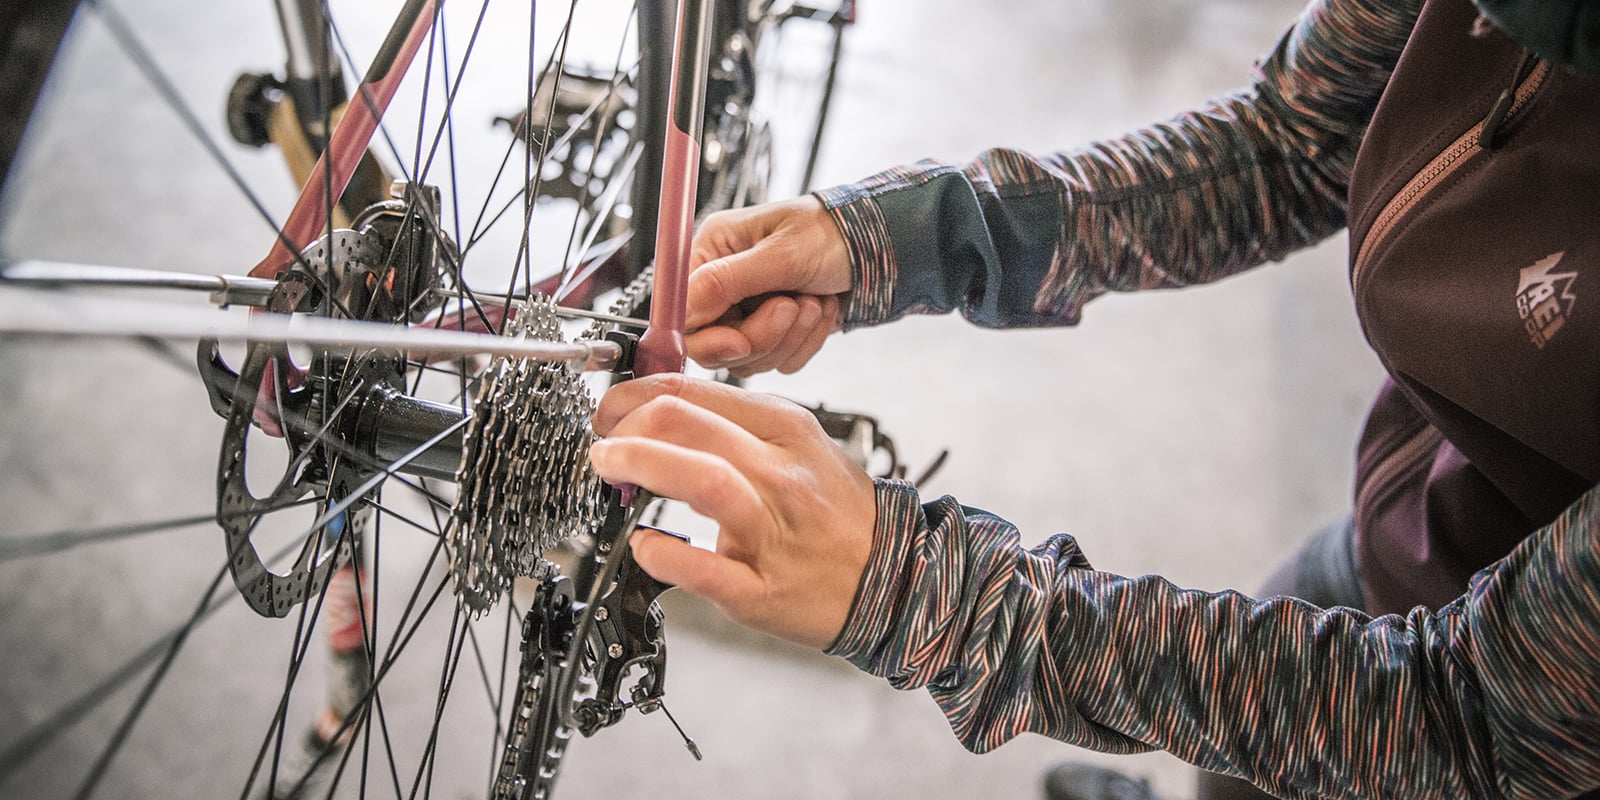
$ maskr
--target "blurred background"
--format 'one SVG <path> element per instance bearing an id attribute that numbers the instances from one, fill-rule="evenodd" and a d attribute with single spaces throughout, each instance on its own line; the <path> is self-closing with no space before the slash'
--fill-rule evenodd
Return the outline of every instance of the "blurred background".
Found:
<path id="1" fill-rule="evenodd" d="M 1347 285 L 1343 236 L 1290 259 L 1207 288 L 1099 299 L 1075 330 L 983 332 L 954 317 L 918 318 L 834 338 L 801 374 L 754 378 L 752 388 L 876 417 L 914 475 L 948 449 L 949 457 L 923 493 L 951 495 L 1015 521 L 1031 544 L 1061 530 L 1075 534 L 1097 568 L 1132 575 L 1158 573 L 1191 588 L 1252 590 L 1281 555 L 1348 506 L 1354 443 L 1366 404 L 1382 377 L 1354 322 Z M 990 145 L 1053 151 L 1162 119 L 1242 83 L 1300 9 L 1297 0 L 1025 0 L 989 5 L 943 0 L 862 0 L 848 38 L 814 186 L 826 187 L 924 157 L 963 162 Z M 710 607 L 674 592 L 665 599 L 670 647 L 667 704 L 707 757 L 697 764 L 662 715 L 635 717 L 571 747 L 557 797 L 1038 798 L 1043 770 L 1062 759 L 1097 760 L 1149 780 L 1167 797 L 1190 796 L 1193 774 L 1170 756 L 1103 757 L 1030 736 L 979 757 L 964 751 L 924 693 L 896 691 L 841 662 L 734 627 Z M 261 222 L 92 18 L 70 37 L 0 211 L 3 255 L 213 273 L 247 271 L 272 240 Z M 183 356 L 137 344 L 74 344 L 0 340 L 0 537 L 209 513 L 221 425 Z M 147 537 L 0 563 L 0 750 L 175 627 L 193 611 L 219 563 L 220 536 L 204 524 Z M 292 629 L 233 605 L 194 632 L 96 796 L 126 798 L 236 796 L 282 689 Z M 222 100 L 238 71 L 281 66 L 270 3 L 122 2 L 177 87 L 220 140 Z M 135 694 L 124 686 L 0 785 L 1 798 L 69 797 Z M 488 710 L 470 708 L 442 735 L 433 798 L 480 798 L 491 759 Z M 398 749 L 422 747 L 406 722 L 430 716 L 441 671 L 438 645 L 384 694 Z M 295 196 L 275 156 L 229 146 L 227 156 L 280 216 Z M 354 51 L 381 37 L 392 1 L 367 0 L 372 30 L 347 22 Z M 425 557 L 396 546 L 393 569 L 420 571 Z M 707 544 L 715 533 L 677 514 L 673 523 Z M 448 619 L 418 633 L 443 640 Z M 296 705 L 314 706 L 316 690 L 297 692 Z"/>

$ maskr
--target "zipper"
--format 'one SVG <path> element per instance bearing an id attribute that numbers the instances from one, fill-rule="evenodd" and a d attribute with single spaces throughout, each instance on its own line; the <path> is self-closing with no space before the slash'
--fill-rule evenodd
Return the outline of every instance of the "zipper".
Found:
<path id="1" fill-rule="evenodd" d="M 1548 62 L 1540 60 L 1529 74 L 1518 83 L 1509 107 L 1502 111 L 1498 108 L 1482 121 L 1463 133 L 1425 166 L 1386 204 L 1364 237 L 1353 265 L 1351 279 L 1353 287 L 1358 285 L 1378 245 L 1382 243 L 1404 217 L 1426 197 L 1431 189 L 1440 184 L 1462 166 L 1485 149 L 1481 134 L 1485 125 L 1493 121 L 1497 128 L 1512 121 L 1542 85 L 1551 70 Z"/>

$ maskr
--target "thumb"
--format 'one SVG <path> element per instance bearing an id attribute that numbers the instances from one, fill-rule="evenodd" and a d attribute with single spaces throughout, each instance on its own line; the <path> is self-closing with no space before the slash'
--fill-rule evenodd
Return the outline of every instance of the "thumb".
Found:
<path id="1" fill-rule="evenodd" d="M 686 327 L 691 331 L 714 323 L 736 305 L 748 299 L 773 292 L 791 292 L 799 289 L 800 277 L 795 274 L 797 268 L 793 258 L 774 251 L 765 241 L 750 249 L 706 262 L 690 274 L 688 283 Z"/>

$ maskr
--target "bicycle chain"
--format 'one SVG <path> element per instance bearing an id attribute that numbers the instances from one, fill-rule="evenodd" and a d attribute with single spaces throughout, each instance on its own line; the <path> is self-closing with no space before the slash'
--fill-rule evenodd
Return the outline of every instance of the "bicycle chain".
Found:
<path id="1" fill-rule="evenodd" d="M 565 650 L 563 634 L 571 634 L 572 587 L 566 578 L 552 578 L 542 581 L 524 622 L 519 680 L 510 725 L 506 733 L 506 745 L 491 793 L 491 800 L 548 800 L 559 772 L 559 762 L 576 731 L 559 723 L 559 710 L 541 706 L 541 701 L 552 702 L 540 694 L 543 687 L 560 685 L 559 674 L 553 669 L 558 649 Z M 543 743 L 534 742 L 534 720 L 540 720 L 540 725 L 554 725 Z"/>

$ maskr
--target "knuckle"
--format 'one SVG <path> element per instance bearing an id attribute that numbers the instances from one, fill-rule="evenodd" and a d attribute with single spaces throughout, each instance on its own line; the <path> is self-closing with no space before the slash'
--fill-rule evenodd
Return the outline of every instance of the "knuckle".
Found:
<path id="1" fill-rule="evenodd" d="M 640 407 L 635 413 L 636 423 L 641 434 L 648 435 L 657 435 L 679 428 L 686 421 L 688 414 L 687 402 L 675 395 L 662 395 L 651 400 Z"/>
<path id="2" fill-rule="evenodd" d="M 773 402 L 775 415 L 787 426 L 802 427 L 813 426 L 817 424 L 815 415 L 807 409 L 795 403 L 775 398 Z"/>
<path id="3" fill-rule="evenodd" d="M 633 381 L 647 387 L 653 396 L 652 400 L 659 399 L 665 397 L 682 399 L 689 391 L 690 379 L 682 373 L 674 372 L 666 372 L 649 376 L 640 381 Z"/>
<path id="4" fill-rule="evenodd" d="M 719 258 L 707 262 L 694 272 L 692 278 L 698 292 L 711 299 L 719 305 L 731 305 L 744 298 L 737 295 L 733 278 L 734 265 L 726 258 Z"/>

